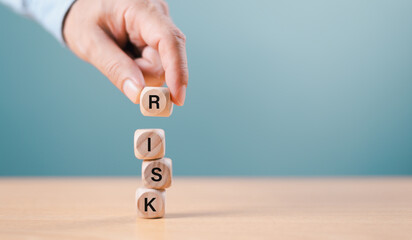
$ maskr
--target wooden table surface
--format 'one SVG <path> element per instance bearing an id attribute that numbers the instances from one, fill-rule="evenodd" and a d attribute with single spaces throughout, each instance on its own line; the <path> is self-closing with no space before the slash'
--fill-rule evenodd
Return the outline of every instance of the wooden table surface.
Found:
<path id="1" fill-rule="evenodd" d="M 162 219 L 137 219 L 134 203 L 135 188 L 141 183 L 136 178 L 0 178 L 0 239 L 51 239 L 55 240 L 72 239 L 114 239 L 118 240 L 133 239 L 266 239 L 346 239 L 412 239 L 412 178 L 328 178 L 320 179 L 302 178 L 298 179 L 256 178 L 176 178 L 167 193 L 166 217 Z"/>

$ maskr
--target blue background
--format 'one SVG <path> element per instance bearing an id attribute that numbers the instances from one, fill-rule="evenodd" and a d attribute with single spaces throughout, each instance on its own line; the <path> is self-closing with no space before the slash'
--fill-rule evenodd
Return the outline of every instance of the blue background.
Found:
<path id="1" fill-rule="evenodd" d="M 139 128 L 165 128 L 167 144 L 166 154 L 173 159 L 174 175 L 374 175 L 411 175 L 412 169 L 412 1 L 359 0 L 331 1 L 327 0 L 249 1 L 197 1 L 175 0 L 169 2 L 171 13 L 176 23 L 187 36 L 187 42 L 190 76 L 187 100 L 184 107 L 176 107 L 171 118 L 148 118 L 141 115 L 137 105 L 133 104 L 91 65 L 83 62 L 58 43 L 36 23 L 16 15 L 4 6 L 0 7 L 0 175 L 139 175 L 140 163 L 133 155 L 133 132 Z"/>

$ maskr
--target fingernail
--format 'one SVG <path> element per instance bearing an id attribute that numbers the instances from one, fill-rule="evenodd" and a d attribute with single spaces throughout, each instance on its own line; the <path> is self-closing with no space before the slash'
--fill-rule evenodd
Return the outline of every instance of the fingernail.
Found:
<path id="1" fill-rule="evenodd" d="M 183 106 L 185 101 L 186 93 L 186 86 L 184 86 L 186 85 L 182 86 L 179 90 L 177 94 L 177 98 L 180 104 L 180 106 Z"/>
<path id="2" fill-rule="evenodd" d="M 137 104 L 138 102 L 139 89 L 138 88 L 134 82 L 129 79 L 128 79 L 124 81 L 123 86 L 123 91 L 126 96 L 134 103 Z"/>

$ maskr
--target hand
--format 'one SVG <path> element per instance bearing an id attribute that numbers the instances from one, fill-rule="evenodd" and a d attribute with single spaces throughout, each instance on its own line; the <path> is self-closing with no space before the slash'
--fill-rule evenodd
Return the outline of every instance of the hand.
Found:
<path id="1" fill-rule="evenodd" d="M 66 42 L 70 49 L 83 60 L 89 62 L 97 68 L 134 103 L 139 103 L 140 93 L 144 86 L 162 86 L 165 81 L 171 92 L 172 101 L 177 105 L 183 105 L 185 100 L 186 88 L 188 81 L 188 71 L 185 44 L 185 36 L 174 24 L 169 16 L 167 4 L 162 0 L 77 0 L 71 8 L 64 23 L 63 34 Z"/>

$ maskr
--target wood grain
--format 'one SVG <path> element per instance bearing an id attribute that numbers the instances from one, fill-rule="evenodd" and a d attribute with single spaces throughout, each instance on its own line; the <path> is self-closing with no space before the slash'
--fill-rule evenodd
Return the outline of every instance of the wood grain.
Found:
<path id="1" fill-rule="evenodd" d="M 165 154 L 165 134 L 164 130 L 160 129 L 136 129 L 134 136 L 134 149 L 135 157 L 139 159 L 146 159 L 146 160 L 163 158 Z"/>
<path id="2" fill-rule="evenodd" d="M 170 90 L 165 87 L 145 87 L 142 91 L 140 97 L 140 108 L 141 112 L 144 116 L 163 117 L 168 117 L 172 114 L 173 108 L 173 104 L 171 100 Z M 157 100 L 155 103 L 151 100 Z"/>
<path id="3" fill-rule="evenodd" d="M 172 160 L 169 158 L 161 158 L 163 159 L 143 161 L 142 166 L 142 175 L 141 173 L 143 183 L 146 188 L 159 189 L 165 189 L 170 187 L 172 183 Z"/>
<path id="4" fill-rule="evenodd" d="M 0 178 L 0 240 L 17 239 L 123 239 L 222 239 L 346 239 L 412 239 L 412 178 L 376 178 L 302 179 L 242 178 L 174 178 L 174 187 L 167 190 L 166 216 L 160 219 L 142 219 L 137 217 L 134 195 L 136 188 L 142 184 L 135 178 L 128 179 L 118 178 L 20 178 Z"/>
<path id="5" fill-rule="evenodd" d="M 137 208 L 138 216 L 145 218 L 160 218 L 164 216 L 165 212 L 165 190 L 160 190 L 144 188 L 138 188 L 136 191 L 136 195 L 135 199 Z"/>

